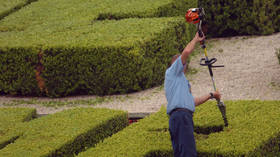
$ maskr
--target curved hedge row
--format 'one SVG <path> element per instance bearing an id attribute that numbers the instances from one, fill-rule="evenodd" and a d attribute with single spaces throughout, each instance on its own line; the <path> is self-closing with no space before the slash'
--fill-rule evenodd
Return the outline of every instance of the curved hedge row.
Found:
<path id="1" fill-rule="evenodd" d="M 194 116 L 195 134 L 198 156 L 218 156 L 222 157 L 243 156 L 279 156 L 280 152 L 279 148 L 280 142 L 280 108 L 279 110 L 280 101 L 226 101 L 229 126 L 226 128 L 223 127 L 223 120 L 220 111 L 216 106 L 216 102 L 211 102 L 204 104 L 196 109 Z M 166 108 L 162 108 L 160 112 L 143 119 L 138 122 L 131 125 L 123 130 L 99 143 L 93 148 L 79 154 L 78 157 L 95 157 L 99 156 L 108 157 L 112 156 L 117 157 L 129 156 L 142 157 L 156 156 L 161 157 L 173 156 L 172 146 L 168 129 L 168 117 L 166 114 Z"/>
<path id="2" fill-rule="evenodd" d="M 31 120 L 35 117 L 36 113 L 36 111 L 35 109 L 27 108 L 1 108 L 0 111 L 0 150 L 8 144 L 12 142 L 19 137 L 21 133 L 18 129 L 18 125 L 19 125 L 24 122 L 30 121 Z"/>
<path id="3" fill-rule="evenodd" d="M 59 1 L 45 0 L 39 0 L 4 19 L 0 23 L 0 56 L 1 60 L 0 71 L 0 93 L 27 95 L 46 95 L 52 97 L 58 97 L 76 94 L 95 94 L 100 95 L 130 92 L 148 88 L 162 83 L 165 69 L 172 55 L 181 51 L 187 42 L 193 36 L 194 26 L 185 24 L 184 18 L 174 17 L 161 17 L 164 16 L 172 16 L 180 14 L 184 15 L 184 10 L 189 7 L 196 5 L 197 1 L 163 0 L 157 0 L 152 3 L 148 0 L 141 0 L 137 1 L 123 0 L 115 1 L 109 0 L 103 1 L 99 0 L 95 1 L 75 1 L 63 0 Z M 146 18 L 129 18 L 131 17 L 148 17 Z M 120 20 L 111 20 L 115 18 Z"/>
<path id="4" fill-rule="evenodd" d="M 37 0 L 0 0 L 0 20 L 17 10 L 30 3 L 35 1 Z"/>
<path id="5" fill-rule="evenodd" d="M 44 80 L 44 91 L 49 96 L 55 97 L 64 96 L 72 94 L 96 94 L 100 95 L 116 93 L 122 93 L 144 89 L 160 84 L 163 80 L 164 72 L 167 65 L 172 55 L 181 50 L 186 43 L 188 33 L 183 18 L 146 18 L 144 19 L 128 19 L 116 21 L 100 21 L 91 27 L 73 31 L 57 33 L 55 36 L 51 35 L 44 36 L 45 41 L 36 40 L 37 34 L 28 36 L 32 38 L 27 39 L 25 35 L 17 37 L 17 34 L 9 36 L 4 40 L 0 40 L 4 44 L 9 44 L 12 40 L 14 45 L 18 43 L 23 47 L 16 48 L 13 46 L 0 49 L 0 53 L 2 64 L 0 66 L 0 77 L 1 91 L 5 93 L 29 95 L 32 94 L 40 94 L 35 77 L 35 73 L 40 65 L 44 68 L 40 73 Z M 43 49 L 37 48 L 36 45 L 45 44 Z M 40 59 L 36 53 L 42 53 L 42 58 Z"/>
<path id="6" fill-rule="evenodd" d="M 199 6 L 204 8 L 206 13 L 208 25 L 209 35 L 216 37 L 224 36 L 241 35 L 265 35 L 280 31 L 280 1 L 278 0 L 225 0 L 199 0 Z"/>
<path id="7" fill-rule="evenodd" d="M 7 157 L 20 157 L 24 156 L 28 157 L 49 156 L 73 156 L 84 150 L 88 147 L 92 147 L 97 143 L 107 137 L 121 130 L 128 125 L 127 112 L 105 109 L 80 108 L 76 108 L 46 116 L 36 119 L 24 124 L 17 128 L 21 133 L 18 139 L 17 139 L 12 143 L 0 150 L 0 156 Z"/>

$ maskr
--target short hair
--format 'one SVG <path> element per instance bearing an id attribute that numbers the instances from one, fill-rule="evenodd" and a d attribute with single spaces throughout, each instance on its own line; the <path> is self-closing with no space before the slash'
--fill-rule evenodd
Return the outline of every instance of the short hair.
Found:
<path id="1" fill-rule="evenodd" d="M 176 60 L 180 55 L 181 54 L 177 54 L 173 56 L 170 63 L 168 67 L 170 67 Z"/>

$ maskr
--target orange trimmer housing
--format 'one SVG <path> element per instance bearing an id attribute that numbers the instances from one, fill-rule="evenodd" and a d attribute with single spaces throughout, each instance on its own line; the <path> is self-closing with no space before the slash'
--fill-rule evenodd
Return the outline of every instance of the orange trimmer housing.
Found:
<path id="1" fill-rule="evenodd" d="M 189 9 L 185 15 L 186 21 L 186 22 L 190 23 L 195 24 L 199 23 L 200 19 L 199 14 L 199 9 L 197 8 L 193 8 Z"/>

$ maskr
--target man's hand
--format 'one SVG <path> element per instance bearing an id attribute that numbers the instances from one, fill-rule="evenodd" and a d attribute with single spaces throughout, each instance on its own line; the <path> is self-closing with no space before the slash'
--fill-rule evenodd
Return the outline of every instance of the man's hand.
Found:
<path id="1" fill-rule="evenodd" d="M 204 35 L 202 31 L 203 37 L 199 37 L 199 33 L 197 32 L 193 40 L 196 40 L 194 41 L 199 42 L 205 40 L 205 36 Z"/>
<path id="2" fill-rule="evenodd" d="M 221 98 L 221 93 L 220 95 L 219 91 L 215 91 L 213 94 L 213 95 L 216 100 L 220 100 Z"/>
<path id="3" fill-rule="evenodd" d="M 186 63 L 186 61 L 190 53 L 194 50 L 196 43 L 204 40 L 205 38 L 204 34 L 203 37 L 199 37 L 198 31 L 195 36 L 190 43 L 188 43 L 186 47 L 184 49 L 182 53 L 181 59 L 184 66 Z"/>
<path id="4" fill-rule="evenodd" d="M 196 97 L 194 98 L 195 106 L 197 106 L 204 103 L 210 99 L 211 98 L 210 94 L 206 94 L 206 95 L 200 97 Z M 219 91 L 215 91 L 213 94 L 213 96 L 216 100 L 220 100 L 221 98 L 221 93 L 220 95 Z"/>

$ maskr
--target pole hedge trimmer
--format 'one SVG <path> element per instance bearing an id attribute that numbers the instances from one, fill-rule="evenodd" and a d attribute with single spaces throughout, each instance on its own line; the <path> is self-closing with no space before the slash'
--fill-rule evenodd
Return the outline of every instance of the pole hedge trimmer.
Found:
<path id="1" fill-rule="evenodd" d="M 203 37 L 203 34 L 206 33 L 207 29 L 205 23 L 205 13 L 203 8 L 192 8 L 188 10 L 185 16 L 188 23 L 197 24 L 197 29 L 200 37 Z M 212 68 L 225 67 L 222 65 L 216 66 L 212 65 L 218 60 L 215 58 L 213 58 L 209 59 L 208 56 L 206 46 L 204 40 L 200 42 L 202 49 L 204 50 L 205 58 L 201 58 L 200 63 L 201 66 L 208 66 L 208 69 L 212 80 L 213 86 L 215 91 L 217 91 L 216 85 L 214 80 Z M 222 115 L 224 122 L 225 126 L 228 126 L 228 123 L 226 115 L 226 107 L 224 103 L 220 100 L 217 100 L 217 105 Z"/>

